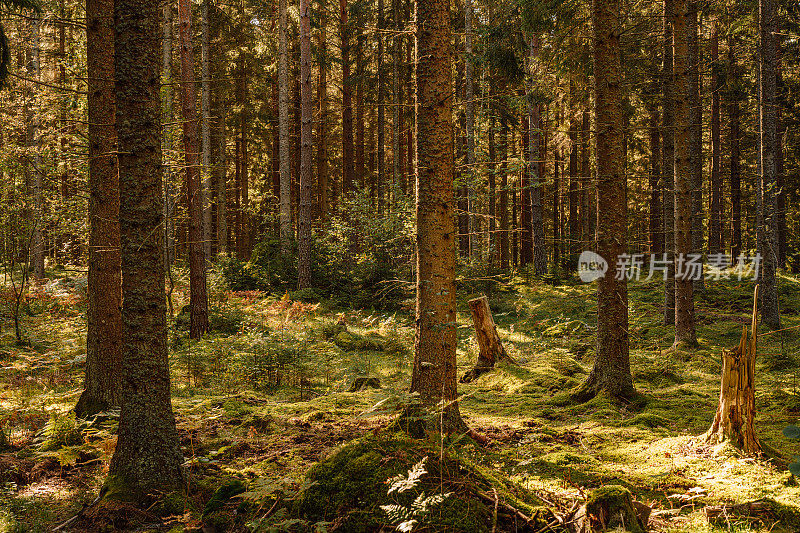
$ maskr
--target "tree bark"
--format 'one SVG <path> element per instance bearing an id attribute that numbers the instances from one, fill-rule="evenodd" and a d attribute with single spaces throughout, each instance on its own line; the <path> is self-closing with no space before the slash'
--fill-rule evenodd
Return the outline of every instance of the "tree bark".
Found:
<path id="1" fill-rule="evenodd" d="M 778 301 L 778 282 L 776 273 L 779 251 L 777 205 L 777 160 L 778 156 L 777 127 L 776 70 L 776 45 L 777 17 L 775 0 L 759 0 L 760 58 L 760 90 L 761 94 L 760 113 L 760 137 L 763 210 L 761 214 L 764 229 L 763 234 L 761 281 L 762 293 L 762 322 L 772 329 L 779 329 L 781 324 Z"/>
<path id="2" fill-rule="evenodd" d="M 499 336 L 486 295 L 468 301 L 476 337 L 479 348 L 479 354 L 475 367 L 463 375 L 460 381 L 464 383 L 470 382 L 493 368 L 497 361 L 506 360 L 513 360 L 506 351 Z"/>
<path id="3" fill-rule="evenodd" d="M 301 63 L 300 68 L 301 112 L 300 195 L 298 225 L 298 285 L 300 289 L 311 287 L 311 228 L 313 177 L 312 171 L 313 151 L 312 126 L 312 103 L 310 25 L 310 0 L 300 0 L 300 41 Z"/>
<path id="4" fill-rule="evenodd" d="M 664 0 L 663 32 L 664 36 L 663 61 L 662 65 L 663 73 L 662 89 L 663 93 L 662 165 L 663 185 L 663 222 L 664 244 L 669 263 L 668 270 L 664 285 L 664 325 L 675 325 L 675 270 L 674 266 L 675 246 L 675 208 L 674 199 L 675 177 L 675 147 L 674 143 L 675 133 L 675 79 L 673 67 L 673 30 L 672 26 L 675 0 Z"/>
<path id="5" fill-rule="evenodd" d="M 340 31 L 342 78 L 342 152 L 343 156 L 342 165 L 342 194 L 343 198 L 351 194 L 353 187 L 354 164 L 353 157 L 354 142 L 353 137 L 352 98 L 352 87 L 350 57 L 350 30 L 348 22 L 348 9 L 347 0 L 340 0 Z"/>
<path id="6" fill-rule="evenodd" d="M 362 28 L 364 23 L 363 15 L 359 14 L 359 16 L 356 20 L 356 26 L 358 27 L 356 39 L 356 79 L 355 142 L 355 159 L 354 178 L 356 187 L 361 188 L 365 187 L 365 131 L 364 108 L 364 77 L 365 73 L 364 54 L 364 46 L 365 36 Z"/>
<path id="7" fill-rule="evenodd" d="M 178 0 L 181 56 L 181 88 L 180 92 L 182 111 L 187 203 L 187 209 L 189 217 L 189 256 L 190 278 L 190 338 L 200 338 L 209 330 L 208 315 L 208 304 L 206 290 L 206 269 L 202 227 L 203 207 L 203 196 L 200 178 L 196 104 L 196 97 L 191 22 L 191 0 Z"/>
<path id="8" fill-rule="evenodd" d="M 757 351 L 757 308 L 759 288 L 757 284 L 754 290 L 754 300 L 750 336 L 748 340 L 748 326 L 743 326 L 742 335 L 738 346 L 732 350 L 723 350 L 720 394 L 718 407 L 713 424 L 704 437 L 707 443 L 716 445 L 729 442 L 749 456 L 761 454 L 761 446 L 754 430 L 755 408 L 755 391 L 754 376 Z"/>
<path id="9" fill-rule="evenodd" d="M 452 108 L 453 104 L 451 64 L 451 36 L 448 0 L 417 0 L 415 5 L 416 67 L 416 138 L 417 290 L 415 352 L 411 391 L 419 393 L 423 405 L 433 417 L 425 420 L 426 429 L 446 433 L 460 432 L 466 429 L 460 414 L 457 398 L 456 353 L 457 340 L 455 271 L 456 251 L 454 216 Z M 440 413 L 431 413 L 438 408 Z"/>
<path id="10" fill-rule="evenodd" d="M 509 130 L 506 118 L 501 118 L 500 139 L 500 172 L 499 217 L 500 244 L 499 249 L 499 263 L 501 270 L 506 271 L 509 267 L 509 228 L 508 205 L 508 161 L 509 141 L 508 143 Z"/>
<path id="11" fill-rule="evenodd" d="M 211 85 L 209 60 L 210 50 L 209 13 L 209 0 L 203 0 L 201 6 L 201 112 L 202 116 L 201 129 L 202 163 L 201 171 L 202 179 L 202 192 L 201 196 L 202 208 L 202 228 L 205 260 L 210 261 L 212 257 L 212 245 L 213 241 L 212 228 L 212 213 L 211 200 L 213 193 L 211 166 Z"/>
<path id="12" fill-rule="evenodd" d="M 729 172 L 731 203 L 731 252 L 732 260 L 736 261 L 741 252 L 742 246 L 741 233 L 741 176 L 740 170 L 741 164 L 740 137 L 739 84 L 734 81 L 739 72 L 736 62 L 736 57 L 734 49 L 736 44 L 733 35 L 728 35 L 728 66 L 727 81 L 729 85 L 727 89 L 728 98 L 727 107 L 729 125 L 729 135 L 728 140 L 730 156 L 729 161 Z"/>
<path id="13" fill-rule="evenodd" d="M 649 228 L 650 238 L 650 253 L 655 255 L 664 253 L 662 225 L 661 174 L 661 150 L 659 124 L 659 113 L 656 105 L 651 105 L 649 111 L 650 178 Z"/>
<path id="14" fill-rule="evenodd" d="M 279 133 L 280 183 L 280 245 L 282 255 L 291 254 L 292 230 L 290 158 L 289 149 L 289 97 L 287 37 L 287 0 L 279 0 L 279 40 L 278 63 L 278 111 Z"/>
<path id="15" fill-rule="evenodd" d="M 122 357 L 121 278 L 119 213 L 119 176 L 117 171 L 114 82 L 114 20 L 106 14 L 114 12 L 114 0 L 88 0 L 86 6 L 88 94 L 89 199 L 89 250 L 88 273 L 87 343 L 84 389 L 75 408 L 76 416 L 86 417 L 120 405 L 120 365 Z"/>
<path id="16" fill-rule="evenodd" d="M 377 138 L 376 155 L 377 161 L 376 194 L 376 210 L 379 215 L 383 214 L 384 200 L 384 187 L 386 182 L 385 169 L 385 93 L 384 50 L 385 46 L 383 32 L 385 25 L 385 21 L 384 14 L 385 8 L 383 0 L 378 0 L 377 27 L 378 25 L 376 69 L 377 71 Z"/>
<path id="17" fill-rule="evenodd" d="M 703 189 L 702 118 L 702 106 L 701 102 L 702 80 L 699 73 L 700 57 L 700 51 L 698 31 L 698 0 L 689 0 L 687 5 L 688 11 L 688 82 L 690 117 L 690 129 L 689 133 L 692 200 L 691 212 L 692 240 L 692 253 L 703 256 L 704 240 L 703 222 L 704 216 Z M 700 276 L 692 280 L 694 291 L 704 291 L 703 261 L 700 261 Z"/>
<path id="18" fill-rule="evenodd" d="M 465 187 L 467 192 L 467 208 L 470 213 L 473 207 L 472 191 L 474 186 L 475 158 L 475 117 L 474 84 L 473 43 L 473 32 L 472 23 L 473 11 L 472 0 L 465 0 L 465 65 L 464 69 L 465 83 L 465 125 L 466 147 L 466 170 L 464 174 Z M 468 241 L 469 255 L 471 258 L 474 250 L 474 228 L 472 216 L 468 213 Z"/>
<path id="19" fill-rule="evenodd" d="M 693 283 L 685 264 L 692 251 L 692 195 L 691 138 L 691 120 L 689 72 L 688 23 L 689 16 L 687 0 L 672 0 L 674 8 L 672 15 L 673 25 L 673 45 L 674 49 L 673 68 L 675 83 L 674 94 L 675 130 L 674 149 L 675 205 L 675 343 L 696 344 L 694 313 Z"/>
<path id="20" fill-rule="evenodd" d="M 597 203 L 597 252 L 609 263 L 607 274 L 599 280 L 597 313 L 598 321 L 596 356 L 593 368 L 587 380 L 578 391 L 578 398 L 588 398 L 602 391 L 618 398 L 627 398 L 635 393 L 630 372 L 628 332 L 627 278 L 615 279 L 616 266 L 619 255 L 627 251 L 627 209 L 624 149 L 622 72 L 620 42 L 621 0 L 598 1 L 593 2 L 595 94 L 598 196 Z"/>
<path id="21" fill-rule="evenodd" d="M 153 495 L 184 491 L 182 457 L 170 398 L 170 380 L 167 353 L 166 305 L 164 290 L 165 275 L 161 226 L 162 178 L 160 135 L 159 4 L 145 0 L 119 0 L 114 7 L 116 91 L 116 118 L 119 156 L 121 257 L 122 273 L 122 402 L 117 444 L 110 464 L 106 496 L 132 500 L 146 506 Z"/>
<path id="22" fill-rule="evenodd" d="M 708 246 L 709 255 L 722 253 L 724 249 L 724 242 L 722 226 L 723 213 L 722 188 L 722 183 L 720 175 L 721 147 L 720 124 L 720 94 L 721 88 L 719 78 L 719 50 L 718 23 L 716 19 L 712 24 L 711 39 L 711 88 L 712 94 L 711 117 L 711 191 L 710 214 Z"/>
<path id="23" fill-rule="evenodd" d="M 579 212 L 580 193 L 578 179 L 578 134 L 577 103 L 575 82 L 570 81 L 569 128 L 568 134 L 569 142 L 569 160 L 568 164 L 569 180 L 568 190 L 569 214 L 569 255 L 568 267 L 572 270 L 576 269 L 579 251 L 578 244 L 581 239 Z"/>
<path id="24" fill-rule="evenodd" d="M 165 89 L 164 116 L 164 121 L 168 124 L 174 122 L 174 79 L 172 71 L 173 59 L 173 2 L 168 2 L 163 8 L 162 33 L 162 76 Z M 164 229 L 165 237 L 165 255 L 166 269 L 170 269 L 176 257 L 175 226 L 175 212 L 176 194 L 174 181 L 172 175 L 172 167 L 168 164 L 164 164 L 164 203 L 163 207 L 165 219 Z M 162 137 L 162 146 L 164 150 L 171 150 L 174 142 L 172 125 L 166 125 Z"/>

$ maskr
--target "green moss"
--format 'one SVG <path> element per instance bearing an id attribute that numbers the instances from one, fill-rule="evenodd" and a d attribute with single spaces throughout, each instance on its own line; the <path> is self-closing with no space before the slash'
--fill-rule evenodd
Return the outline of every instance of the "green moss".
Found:
<path id="1" fill-rule="evenodd" d="M 383 351 L 383 345 L 379 340 L 372 338 L 360 335 L 347 331 L 342 331 L 334 336 L 333 339 L 334 344 L 346 352 L 359 350 L 364 351 Z"/>
<path id="2" fill-rule="evenodd" d="M 400 434 L 387 437 L 369 436 L 345 446 L 326 460 L 313 466 L 307 474 L 307 481 L 313 483 L 296 503 L 293 513 L 306 520 L 341 520 L 341 530 L 353 532 L 372 531 L 384 526 L 392 526 L 380 505 L 396 504 L 409 506 L 422 491 L 428 496 L 450 492 L 450 496 L 419 519 L 421 527 L 437 531 L 481 532 L 490 530 L 493 511 L 484 499 L 478 496 L 478 492 L 491 494 L 494 487 L 504 500 L 531 516 L 539 512 L 542 517 L 548 516 L 548 512 L 537 509 L 535 498 L 521 488 L 503 480 L 496 474 L 491 474 L 462 458 L 446 455 L 440 462 L 439 453 L 432 442 L 415 440 Z M 387 494 L 387 480 L 399 474 L 404 476 L 412 466 L 425 456 L 429 458 L 425 464 L 426 473 L 413 488 L 402 493 Z"/>
<path id="3" fill-rule="evenodd" d="M 607 485 L 596 489 L 592 492 L 586 502 L 587 515 L 598 518 L 606 528 L 622 527 L 633 533 L 645 533 L 633 508 L 631 492 L 627 488 L 617 485 Z"/>

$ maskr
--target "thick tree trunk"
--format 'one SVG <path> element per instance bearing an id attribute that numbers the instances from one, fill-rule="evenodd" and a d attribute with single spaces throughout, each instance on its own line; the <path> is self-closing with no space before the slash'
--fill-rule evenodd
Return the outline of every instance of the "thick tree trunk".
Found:
<path id="1" fill-rule="evenodd" d="M 187 208 L 189 219 L 190 312 L 190 338 L 200 338 L 209 330 L 208 315 L 208 304 L 206 290 L 206 269 L 204 249 L 202 221 L 203 211 L 203 196 L 200 175 L 196 104 L 196 97 L 191 22 L 191 0 L 179 0 L 179 16 L 181 60 L 181 88 L 180 92 L 182 111 L 187 201 Z"/>
<path id="2" fill-rule="evenodd" d="M 453 104 L 451 64 L 451 37 L 448 0 L 416 0 L 416 138 L 417 290 L 415 352 L 411 391 L 418 392 L 429 417 L 425 421 L 426 429 L 446 433 L 460 432 L 466 429 L 460 414 L 457 399 L 456 352 L 457 337 L 456 324 L 456 289 L 454 280 L 456 256 L 454 217 L 452 108 Z"/>
<path id="3" fill-rule="evenodd" d="M 287 0 L 279 0 L 279 40 L 278 63 L 278 111 L 279 133 L 280 183 L 280 241 L 281 253 L 288 256 L 291 252 L 292 230 L 290 157 L 289 150 L 289 97 L 287 35 Z"/>
<path id="4" fill-rule="evenodd" d="M 117 172 L 114 83 L 114 32 L 113 19 L 106 14 L 114 12 L 114 0 L 88 0 L 86 7 L 88 91 L 89 205 L 89 252 L 88 275 L 87 346 L 84 388 L 75 408 L 78 417 L 85 417 L 120 405 L 120 367 L 122 357 L 121 280 L 119 212 L 119 177 Z"/>
<path id="5" fill-rule="evenodd" d="M 311 276 L 311 227 L 313 176 L 312 171 L 313 151 L 312 128 L 312 101 L 310 27 L 310 0 L 300 0 L 300 37 L 301 63 L 300 67 L 301 111 L 300 195 L 298 225 L 298 285 L 300 289 L 310 287 L 312 283 Z"/>
<path id="6" fill-rule="evenodd" d="M 700 52 L 698 30 L 698 0 L 689 0 L 688 7 L 689 12 L 687 21 L 688 25 L 688 80 L 690 119 L 691 126 L 689 131 L 692 202 L 691 213 L 692 249 L 691 253 L 703 256 L 704 240 L 703 222 L 704 216 L 703 189 L 702 118 L 702 107 L 701 100 L 702 80 L 699 73 L 700 57 Z M 703 261 L 700 261 L 699 269 L 700 275 L 692 280 L 694 291 L 704 291 Z"/>
<path id="7" fill-rule="evenodd" d="M 760 48 L 760 89 L 761 95 L 760 116 L 761 162 L 763 210 L 761 214 L 764 228 L 763 235 L 761 284 L 762 288 L 762 322 L 773 329 L 780 329 L 780 320 L 776 271 L 779 253 L 777 205 L 777 160 L 778 156 L 777 129 L 776 68 L 776 45 L 777 17 L 775 0 L 759 0 Z"/>
<path id="8" fill-rule="evenodd" d="M 153 495 L 184 491 L 182 457 L 170 398 L 170 379 L 167 355 L 166 305 L 164 290 L 165 276 L 162 235 L 162 177 L 160 135 L 159 4 L 146 0 L 119 0 L 115 7 L 116 124 L 118 132 L 122 285 L 122 402 L 117 444 L 109 468 L 107 497 L 129 499 L 146 506 Z"/>
<path id="9" fill-rule="evenodd" d="M 351 194 L 353 186 L 354 163 L 353 158 L 354 139 L 353 135 L 352 100 L 352 87 L 350 57 L 350 30 L 348 22 L 348 9 L 347 0 L 339 0 L 340 12 L 340 27 L 339 27 L 341 50 L 342 78 L 342 152 L 343 156 L 342 165 L 342 194 L 343 198 Z"/>
<path id="10" fill-rule="evenodd" d="M 675 319 L 675 282 L 674 278 L 675 232 L 674 222 L 675 218 L 674 190 L 675 186 L 675 162 L 674 158 L 675 118 L 675 80 L 673 68 L 673 32 L 672 23 L 675 0 L 664 0 L 664 8 L 663 27 L 664 41 L 662 70 L 663 78 L 662 84 L 663 98 L 662 158 L 663 192 L 663 227 L 665 252 L 669 261 L 669 266 L 664 285 L 664 325 L 674 325 Z"/>
<path id="11" fill-rule="evenodd" d="M 476 338 L 479 348 L 479 354 L 475 367 L 463 375 L 460 382 L 468 383 L 485 373 L 490 371 L 499 360 L 513 360 L 506 351 L 499 336 L 486 296 L 482 296 L 468 302 L 471 313 Z"/>
<path id="12" fill-rule="evenodd" d="M 732 350 L 723 350 L 720 394 L 718 407 L 714 421 L 705 436 L 706 443 L 717 445 L 728 442 L 749 456 L 759 455 L 762 450 L 754 429 L 755 409 L 755 387 L 754 376 L 757 352 L 757 320 L 758 284 L 754 291 L 754 300 L 750 336 L 748 340 L 748 326 L 743 326 L 742 336 L 738 346 Z"/>
<path id="13" fill-rule="evenodd" d="M 721 147 L 720 124 L 720 94 L 721 88 L 719 80 L 719 49 L 718 24 L 715 20 L 712 25 L 711 40 L 711 89 L 712 95 L 711 118 L 711 193 L 708 247 L 709 255 L 722 253 L 725 248 L 722 227 L 723 212 L 722 189 L 722 183 L 720 175 Z"/>
<path id="14" fill-rule="evenodd" d="M 674 8 L 672 15 L 674 52 L 673 67 L 675 81 L 674 94 L 675 129 L 674 149 L 675 172 L 675 264 L 675 343 L 696 344 L 693 285 L 689 269 L 685 268 L 692 250 L 692 192 L 691 141 L 691 120 L 689 72 L 688 24 L 689 14 L 687 7 L 688 0 L 672 0 Z"/>
<path id="15" fill-rule="evenodd" d="M 599 280 L 597 313 L 598 322 L 595 364 L 587 380 L 578 392 L 578 397 L 590 397 L 601 391 L 619 398 L 631 397 L 635 392 L 630 371 L 628 333 L 627 282 L 625 278 L 619 280 L 615 277 L 617 258 L 627 251 L 627 212 L 624 149 L 622 72 L 620 42 L 620 0 L 594 1 L 593 8 L 595 90 L 595 109 L 597 129 L 597 171 L 598 187 L 597 210 L 597 252 L 609 263 L 607 274 Z"/>

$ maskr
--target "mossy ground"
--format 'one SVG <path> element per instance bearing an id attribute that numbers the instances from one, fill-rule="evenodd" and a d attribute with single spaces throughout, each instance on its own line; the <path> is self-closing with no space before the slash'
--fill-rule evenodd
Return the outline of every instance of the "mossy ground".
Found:
<path id="1" fill-rule="evenodd" d="M 504 365 L 461 388 L 461 411 L 471 427 L 492 439 L 487 449 L 465 439 L 449 444 L 467 461 L 509 479 L 558 507 L 566 507 L 597 486 L 616 484 L 630 489 L 635 498 L 666 512 L 652 519 L 655 532 L 724 531 L 727 525 L 708 525 L 702 512 L 704 505 L 767 498 L 796 511 L 800 503 L 800 488 L 787 477 L 786 460 L 800 453 L 800 445 L 781 436 L 783 427 L 800 419 L 797 354 L 800 347 L 800 280 L 782 278 L 781 305 L 786 332 L 762 334 L 756 378 L 757 430 L 762 442 L 782 455 L 772 460 L 742 458 L 728 450 L 716 455 L 696 438 L 710 426 L 717 404 L 721 348 L 735 346 L 751 310 L 752 285 L 735 281 L 708 281 L 706 292 L 697 294 L 698 349 L 671 351 L 673 328 L 661 323 L 662 286 L 655 282 L 630 284 L 631 365 L 640 399 L 626 406 L 602 395 L 579 405 L 569 395 L 591 369 L 596 324 L 594 286 L 511 280 L 488 295 L 501 337 L 520 366 Z M 183 511 L 170 519 L 176 528 L 199 528 L 204 507 L 219 487 L 236 479 L 251 487 L 257 480 L 291 478 L 298 482 L 312 466 L 342 446 L 386 426 L 387 416 L 359 417 L 379 400 L 400 401 L 409 384 L 414 322 L 407 312 L 388 313 L 338 308 L 252 292 L 230 293 L 212 279 L 212 306 L 239 326 L 236 334 L 223 327 L 200 342 L 189 342 L 180 327 L 171 332 L 173 399 L 191 490 Z M 65 415 L 75 405 L 81 389 L 85 351 L 85 301 L 78 292 L 55 295 L 37 291 L 23 320 L 26 343 L 17 344 L 5 319 L 0 340 L 0 421 L 13 449 L 0 454 L 0 462 L 19 471 L 0 478 L 0 531 L 46 531 L 73 515 L 99 492 L 115 442 L 113 416 L 94 424 L 77 424 L 82 440 L 78 442 Z M 463 291 L 460 295 L 458 375 L 473 367 L 477 354 L 465 301 L 474 295 Z M 229 527 L 243 529 L 261 504 L 237 514 L 240 499 L 227 503 Z M 793 531 L 790 519 L 767 525 L 740 520 L 731 524 L 739 531 Z M 356 375 L 379 376 L 384 389 L 345 392 Z M 179 275 L 173 305 L 177 311 L 186 303 L 186 278 Z M 64 442 L 56 442 L 41 430 L 55 419 Z M 335 343 L 344 320 L 354 343 Z"/>

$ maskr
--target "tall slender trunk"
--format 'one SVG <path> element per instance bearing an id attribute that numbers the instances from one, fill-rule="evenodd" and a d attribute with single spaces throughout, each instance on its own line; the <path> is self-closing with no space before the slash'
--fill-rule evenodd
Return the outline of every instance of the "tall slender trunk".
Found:
<path id="1" fill-rule="evenodd" d="M 178 0 L 181 56 L 181 96 L 187 201 L 187 209 L 189 217 L 189 256 L 190 278 L 190 338 L 199 338 L 209 330 L 208 315 L 208 304 L 206 290 L 206 269 L 202 225 L 203 197 L 200 179 L 196 102 L 196 97 L 191 22 L 191 0 Z"/>
<path id="2" fill-rule="evenodd" d="M 210 261 L 212 257 L 212 212 L 211 199 L 213 195 L 211 164 L 211 85 L 209 59 L 210 53 L 209 10 L 209 0 L 203 0 L 201 6 L 201 112 L 202 116 L 201 127 L 202 165 L 201 169 L 202 181 L 202 192 L 201 196 L 202 208 L 202 226 L 205 260 Z"/>
<path id="3" fill-rule="evenodd" d="M 668 256 L 669 264 L 664 286 L 664 325 L 673 325 L 675 321 L 675 270 L 674 266 L 675 244 L 675 205 L 674 201 L 675 183 L 675 94 L 675 79 L 673 67 L 673 29 L 672 24 L 675 0 L 664 0 L 663 34 L 664 40 L 662 71 L 663 76 L 662 85 L 663 96 L 662 139 L 662 148 L 663 202 L 664 206 L 663 217 L 663 227 L 665 252 Z"/>
<path id="4" fill-rule="evenodd" d="M 787 242 L 788 232 L 786 207 L 787 191 L 786 174 L 784 160 L 784 140 L 787 129 L 783 120 L 784 96 L 784 85 L 781 65 L 782 59 L 782 53 L 780 43 L 776 36 L 776 141 L 777 145 L 776 152 L 776 209 L 778 240 L 778 248 L 777 269 L 785 268 L 787 257 Z"/>
<path id="5" fill-rule="evenodd" d="M 229 252 L 228 229 L 228 199 L 227 148 L 227 131 L 226 126 L 228 110 L 227 103 L 224 98 L 219 98 L 216 108 L 218 114 L 216 127 L 217 131 L 216 136 L 217 145 L 213 179 L 216 190 L 216 222 L 217 252 L 224 254 Z"/>
<path id="6" fill-rule="evenodd" d="M 359 28 L 356 40 L 356 79 L 355 144 L 355 161 L 354 178 L 357 187 L 361 188 L 365 187 L 365 131 L 364 108 L 364 77 L 365 73 L 364 56 L 364 46 L 365 36 L 361 27 L 363 20 L 357 19 Z"/>
<path id="7" fill-rule="evenodd" d="M 696 344 L 694 313 L 693 283 L 690 277 L 691 272 L 687 269 L 688 257 L 692 252 L 692 205 L 691 122 L 689 71 L 688 23 L 689 17 L 688 0 L 672 0 L 674 8 L 672 17 L 673 25 L 673 45 L 674 49 L 673 68 L 675 82 L 674 93 L 675 131 L 674 147 L 675 175 L 675 265 L 675 343 Z"/>
<path id="8" fill-rule="evenodd" d="M 173 39 L 173 2 L 167 2 L 163 9 L 162 32 L 162 73 L 165 97 L 164 108 L 164 122 L 168 124 L 172 123 L 174 118 L 174 79 L 172 71 Z M 175 259 L 176 253 L 175 230 L 175 215 L 176 192 L 170 164 L 164 164 L 164 202 L 163 207 L 165 219 L 164 227 L 165 237 L 165 257 L 166 269 L 170 269 Z M 164 151 L 171 151 L 174 143 L 172 126 L 166 124 L 162 138 L 162 147 Z"/>
<path id="9" fill-rule="evenodd" d="M 311 286 L 311 226 L 313 177 L 312 171 L 313 153 L 312 124 L 312 101 L 310 27 L 310 0 L 300 0 L 300 52 L 301 56 L 300 73 L 301 106 L 300 155 L 300 196 L 298 220 L 298 287 L 302 289 Z"/>
<path id="10" fill-rule="evenodd" d="M 400 165 L 401 158 L 400 155 L 400 134 L 401 130 L 400 95 L 400 72 L 399 63 L 401 59 L 400 19 L 399 0 L 391 0 L 392 18 L 395 32 L 392 38 L 392 143 L 392 158 L 393 164 L 391 188 L 391 197 L 393 202 L 401 184 Z"/>
<path id="11" fill-rule="evenodd" d="M 489 221 L 488 225 L 487 260 L 487 264 L 490 270 L 494 269 L 496 265 L 496 257 L 498 253 L 497 234 L 496 199 L 496 182 L 497 162 L 496 145 L 495 141 L 496 137 L 496 125 L 494 113 L 492 114 L 490 120 L 488 135 L 488 156 L 490 161 L 488 172 L 488 215 Z"/>
<path id="12" fill-rule="evenodd" d="M 742 250 L 741 207 L 741 181 L 740 118 L 740 105 L 739 84 L 734 81 L 740 70 L 736 64 L 735 41 L 734 36 L 728 35 L 728 70 L 727 77 L 729 101 L 727 103 L 728 120 L 730 125 L 728 142 L 730 155 L 729 160 L 729 172 L 731 203 L 731 252 L 732 260 L 736 261 Z"/>
<path id="13" fill-rule="evenodd" d="M 352 102 L 352 87 L 350 57 L 350 28 L 348 22 L 348 9 L 347 0 L 340 0 L 340 32 L 342 75 L 342 152 L 343 156 L 342 167 L 342 197 L 346 197 L 352 192 L 354 171 L 353 150 L 354 146 L 353 133 Z"/>
<path id="14" fill-rule="evenodd" d="M 474 85 L 473 40 L 472 18 L 473 14 L 472 0 L 465 0 L 465 120 L 466 150 L 466 172 L 463 174 L 468 197 L 466 203 L 468 211 L 472 212 L 475 162 L 475 118 Z M 472 216 L 468 215 L 469 253 L 471 258 L 474 250 L 474 228 Z"/>
<path id="15" fill-rule="evenodd" d="M 507 270 L 509 266 L 509 239 L 508 200 L 508 142 L 509 130 L 506 117 L 501 117 L 500 142 L 500 176 L 499 217 L 500 245 L 499 249 L 500 269 Z"/>
<path id="16" fill-rule="evenodd" d="M 659 124 L 659 113 L 656 105 L 651 105 L 649 109 L 649 127 L 650 163 L 650 173 L 649 177 L 650 193 L 649 212 L 650 253 L 654 255 L 663 253 L 662 212 L 661 187 L 661 150 Z"/>
<path id="17" fill-rule="evenodd" d="M 562 241 L 561 224 L 562 220 L 561 215 L 561 178 L 560 174 L 561 160 L 561 148 L 554 143 L 553 150 L 554 163 L 553 168 L 553 179 L 552 202 L 553 207 L 552 214 L 553 238 L 553 265 L 557 266 L 561 264 L 561 247 Z M 559 128 L 560 118 L 560 112 L 556 111 L 556 117 L 555 128 Z"/>
<path id="18" fill-rule="evenodd" d="M 621 0 L 607 0 L 593 2 L 595 94 L 598 196 L 597 201 L 597 251 L 609 264 L 608 273 L 599 280 L 597 295 L 597 323 L 596 356 L 593 368 L 579 395 L 585 398 L 604 391 L 615 397 L 627 398 L 635 393 L 630 372 L 628 331 L 627 286 L 626 278 L 618 279 L 615 275 L 618 256 L 627 252 L 627 211 L 624 148 L 622 73 L 619 31 Z"/>
<path id="19" fill-rule="evenodd" d="M 692 240 L 692 253 L 703 257 L 704 240 L 703 221 L 704 217 L 703 186 L 702 120 L 702 107 L 701 102 L 702 80 L 699 73 L 699 68 L 701 55 L 698 32 L 698 0 L 689 0 L 687 5 L 688 11 L 688 81 L 690 116 L 691 125 L 689 134 L 692 200 L 691 214 Z M 703 262 L 700 261 L 699 270 L 701 274 L 692 280 L 695 292 L 704 290 Z"/>
<path id="20" fill-rule="evenodd" d="M 291 253 L 292 231 L 290 159 L 289 146 L 289 97 L 287 37 L 287 0 L 279 0 L 279 37 L 278 70 L 278 110 L 279 132 L 280 184 L 280 245 L 282 254 L 287 255 Z"/>
<path id="21" fill-rule="evenodd" d="M 580 195 L 578 179 L 578 134 L 577 103 L 575 83 L 571 80 L 570 86 L 569 121 L 569 161 L 568 165 L 569 179 L 569 191 L 568 195 L 569 209 L 569 250 L 570 256 L 568 264 L 569 269 L 575 269 L 577 264 L 577 255 L 580 251 L 577 245 L 580 240 L 580 220 L 578 215 Z"/>
<path id="22" fill-rule="evenodd" d="M 775 0 L 759 0 L 760 60 L 760 128 L 762 191 L 763 207 L 762 216 L 763 226 L 762 269 L 760 282 L 762 297 L 762 322 L 773 329 L 780 329 L 780 320 L 776 271 L 779 253 L 777 205 L 777 160 L 778 156 L 777 129 L 776 68 L 777 58 L 776 49 L 777 13 Z"/>
<path id="23" fill-rule="evenodd" d="M 147 507 L 154 494 L 180 493 L 185 490 L 182 467 L 183 460 L 170 399 L 170 378 L 167 354 L 166 304 L 164 290 L 165 275 L 162 236 L 162 169 L 160 138 L 159 3 L 148 0 L 119 0 L 114 7 L 115 30 L 116 120 L 118 135 L 122 288 L 122 402 L 117 443 L 109 468 L 106 498 L 122 498 Z"/>
<path id="24" fill-rule="evenodd" d="M 116 145 L 114 77 L 114 20 L 106 15 L 114 12 L 114 0 L 88 0 L 86 6 L 88 94 L 89 200 L 89 243 L 86 359 L 84 389 L 74 410 L 79 417 L 86 417 L 120 405 L 120 369 L 122 358 L 121 277 L 119 210 L 119 178 L 115 153 Z"/>
<path id="25" fill-rule="evenodd" d="M 722 200 L 722 182 L 720 176 L 721 144 L 720 129 L 720 106 L 719 53 L 718 24 L 716 20 L 712 23 L 711 36 L 711 89 L 712 95 L 711 118 L 711 193 L 708 247 L 709 255 L 722 253 L 724 249 L 724 242 L 722 230 L 723 207 Z"/>
<path id="26" fill-rule="evenodd" d="M 29 226 L 32 233 L 30 242 L 31 263 L 30 267 L 35 279 L 42 279 L 45 275 L 45 251 L 43 231 L 44 219 L 43 180 L 40 137 L 39 139 L 40 113 L 29 108 L 26 127 L 27 131 L 27 147 L 32 154 L 33 168 L 32 193 L 33 207 Z M 36 82 L 33 87 L 32 94 L 36 95 L 40 94 L 38 83 L 41 74 L 40 55 L 40 33 L 41 19 L 39 15 L 35 15 L 30 21 L 31 40 L 27 64 L 27 76 Z M 38 98 L 33 96 L 34 104 Z"/>
<path id="27" fill-rule="evenodd" d="M 451 45 L 449 2 L 445 0 L 416 0 L 416 150 L 417 172 L 416 193 L 417 233 L 417 296 L 414 364 L 410 391 L 419 393 L 422 403 L 430 412 L 423 423 L 427 428 L 444 433 L 463 432 L 466 428 L 460 415 L 457 397 L 456 366 L 456 289 L 454 280 L 456 252 L 454 220 L 453 159 Z M 431 412 L 441 408 L 441 413 Z"/>
<path id="28" fill-rule="evenodd" d="M 386 182 L 385 171 L 385 91 L 384 56 L 384 39 L 383 32 L 385 25 L 384 12 L 385 8 L 384 4 L 384 0 L 378 0 L 378 8 L 377 18 L 378 34 L 377 38 L 378 42 L 376 64 L 377 76 L 377 145 L 376 149 L 377 163 L 376 193 L 376 210 L 379 215 L 383 213 L 384 187 Z"/>
<path id="29" fill-rule="evenodd" d="M 582 248 L 587 250 L 593 246 L 594 235 L 592 229 L 592 207 L 595 203 L 591 197 L 594 189 L 592 181 L 590 158 L 590 140 L 591 136 L 589 106 L 588 94 L 584 97 L 585 101 L 582 115 L 581 130 L 581 163 L 580 172 L 581 194 Z"/>
<path id="30" fill-rule="evenodd" d="M 520 242 L 520 266 L 525 267 L 533 262 L 533 235 L 531 205 L 530 173 L 528 166 L 528 155 L 530 148 L 530 139 L 531 129 L 526 115 L 520 119 L 522 129 L 521 148 L 523 161 L 525 162 L 520 175 L 520 225 L 521 229 Z"/>
<path id="31" fill-rule="evenodd" d="M 328 66 L 325 22 L 324 18 L 320 23 L 318 50 L 319 57 L 318 104 L 319 108 L 317 126 L 317 191 L 320 220 L 324 225 L 327 217 L 328 207 L 327 198 L 328 194 L 327 137 L 327 76 Z"/>

